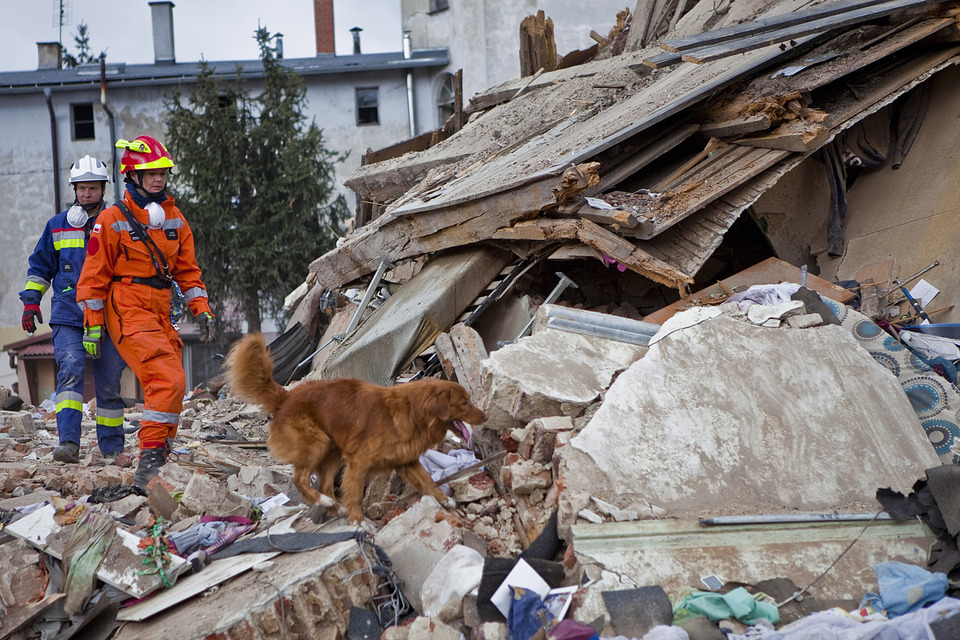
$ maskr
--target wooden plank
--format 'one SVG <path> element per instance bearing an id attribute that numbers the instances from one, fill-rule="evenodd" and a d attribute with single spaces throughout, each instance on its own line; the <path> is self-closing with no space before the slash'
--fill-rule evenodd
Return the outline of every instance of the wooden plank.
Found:
<path id="1" fill-rule="evenodd" d="M 774 149 L 802 153 L 806 153 L 817 149 L 825 143 L 832 135 L 830 129 L 819 123 L 807 123 L 797 119 L 784 124 L 766 135 L 745 137 L 732 141 L 736 144 L 760 148 Z"/>
<path id="2" fill-rule="evenodd" d="M 520 223 L 512 227 L 499 230 L 492 235 L 492 239 L 501 240 L 523 240 L 552 241 L 576 239 L 603 255 L 610 257 L 635 272 L 661 284 L 679 289 L 686 283 L 692 282 L 692 278 L 652 255 L 632 242 L 613 233 L 588 220 L 552 219 L 541 219 Z"/>
<path id="3" fill-rule="evenodd" d="M 599 184 L 586 190 L 583 195 L 592 196 L 610 190 L 621 182 L 688 139 L 700 128 L 695 124 L 686 124 L 678 127 L 658 138 L 629 158 L 617 164 L 601 174 L 601 179 Z"/>
<path id="4" fill-rule="evenodd" d="M 722 280 L 723 286 L 735 291 L 742 291 L 753 285 L 786 282 L 800 283 L 800 268 L 773 256 L 728 278 Z M 696 305 L 698 300 L 724 295 L 721 285 L 715 284 L 698 291 L 687 299 L 678 301 L 644 317 L 643 321 L 658 324 L 662 324 L 676 313 Z M 826 297 L 841 303 L 845 304 L 853 298 L 854 294 L 815 275 L 807 274 L 807 287 Z"/>
<path id="5" fill-rule="evenodd" d="M 767 114 L 761 113 L 744 117 L 740 119 L 711 123 L 706 123 L 701 126 L 701 131 L 704 136 L 718 138 L 740 135 L 768 130 L 772 124 Z"/>
<path id="6" fill-rule="evenodd" d="M 613 226 L 618 229 L 634 229 L 640 222 L 637 217 L 633 212 L 617 209 L 607 209 L 595 208 L 586 203 L 577 210 L 577 215 L 581 218 L 589 220 L 602 225 Z"/>
<path id="7" fill-rule="evenodd" d="M 681 53 L 666 52 L 642 59 L 642 64 L 653 69 L 660 69 L 682 63 L 683 61 Z M 635 65 L 631 66 L 632 70 Z"/>
<path id="8" fill-rule="evenodd" d="M 824 4 L 816 7 L 763 18 L 748 22 L 689 36 L 667 40 L 660 43 L 661 48 L 670 52 L 679 52 L 704 47 L 734 39 L 738 39 L 800 24 L 820 18 L 826 18 L 858 9 L 886 3 L 882 0 L 842 0 Z"/>
<path id="9" fill-rule="evenodd" d="M 681 56 L 683 61 L 700 64 L 775 44 L 791 41 L 801 37 L 855 25 L 887 16 L 897 12 L 912 8 L 922 8 L 930 4 L 932 0 L 892 0 L 880 4 L 841 14 L 803 22 L 789 27 L 767 31 L 757 35 L 724 42 L 709 46 L 686 50 Z"/>

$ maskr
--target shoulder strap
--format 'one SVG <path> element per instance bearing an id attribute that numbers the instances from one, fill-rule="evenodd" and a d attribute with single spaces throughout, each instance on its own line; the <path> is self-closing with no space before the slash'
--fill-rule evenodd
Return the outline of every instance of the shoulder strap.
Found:
<path id="1" fill-rule="evenodd" d="M 162 279 L 167 280 L 173 280 L 169 272 L 169 267 L 162 253 L 142 225 L 123 202 L 119 201 L 116 205 L 136 233 L 142 240 L 148 251 L 158 276 Z"/>

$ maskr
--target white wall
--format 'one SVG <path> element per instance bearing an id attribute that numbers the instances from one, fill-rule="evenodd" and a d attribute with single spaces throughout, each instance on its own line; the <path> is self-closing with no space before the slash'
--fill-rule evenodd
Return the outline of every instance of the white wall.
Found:
<path id="1" fill-rule="evenodd" d="M 413 48 L 448 47 L 450 54 L 449 73 L 462 68 L 465 100 L 477 93 L 519 76 L 519 29 L 522 19 L 541 10 L 553 21 L 555 39 L 559 57 L 574 50 L 587 48 L 596 43 L 589 37 L 591 29 L 606 36 L 616 22 L 616 14 L 626 8 L 633 10 L 636 0 L 519 0 L 515 1 L 497 0 L 449 0 L 449 9 L 431 15 L 427 13 L 430 0 L 402 0 L 403 29 L 411 31 Z"/>

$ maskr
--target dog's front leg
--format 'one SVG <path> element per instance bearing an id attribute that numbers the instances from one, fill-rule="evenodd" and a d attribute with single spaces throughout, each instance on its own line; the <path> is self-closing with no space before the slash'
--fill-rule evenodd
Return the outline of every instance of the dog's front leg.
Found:
<path id="1" fill-rule="evenodd" d="M 439 488 L 418 460 L 407 464 L 399 468 L 398 471 L 401 476 L 406 482 L 414 487 L 423 495 L 429 495 L 433 497 L 443 506 L 449 509 L 456 508 L 456 501 L 452 498 L 445 495 Z"/>

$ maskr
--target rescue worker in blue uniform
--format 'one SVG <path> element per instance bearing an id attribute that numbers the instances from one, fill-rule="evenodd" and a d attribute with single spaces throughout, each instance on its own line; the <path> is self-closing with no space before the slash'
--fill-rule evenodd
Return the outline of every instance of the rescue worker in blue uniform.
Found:
<path id="1" fill-rule="evenodd" d="M 70 167 L 70 180 L 75 192 L 75 202 L 69 209 L 49 219 L 30 259 L 26 285 L 19 295 L 24 305 L 21 327 L 31 335 L 36 331 L 36 322 L 43 322 L 39 304 L 47 289 L 52 289 L 50 326 L 52 330 L 55 357 L 58 367 L 56 393 L 56 415 L 59 443 L 53 453 L 54 460 L 67 463 L 79 463 L 84 376 L 87 353 L 83 345 L 83 313 L 76 301 L 76 288 L 86 254 L 86 244 L 98 215 L 104 208 L 104 195 L 109 174 L 104 163 L 86 154 Z M 120 394 L 121 375 L 126 364 L 110 340 L 105 340 L 101 358 L 92 360 L 97 404 L 97 440 L 102 456 L 110 458 L 114 457 L 124 449 L 123 417 L 124 403 Z"/>

